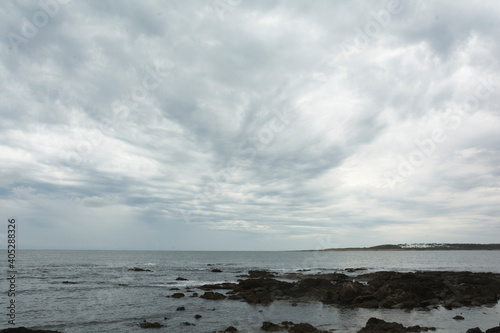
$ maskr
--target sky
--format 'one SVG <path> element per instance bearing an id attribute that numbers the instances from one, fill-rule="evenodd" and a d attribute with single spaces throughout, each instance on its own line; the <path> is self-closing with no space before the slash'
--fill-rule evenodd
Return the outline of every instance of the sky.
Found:
<path id="1" fill-rule="evenodd" d="M 297 250 L 407 243 L 498 243 L 500 238 L 500 63 L 500 4 L 496 1 L 277 1 L 219 0 L 193 1 L 140 1 L 15 0 L 0 2 L 0 106 L 0 210 L 5 224 L 0 233 L 0 245 L 7 246 L 7 219 L 16 218 L 18 249 L 225 250 Z"/>

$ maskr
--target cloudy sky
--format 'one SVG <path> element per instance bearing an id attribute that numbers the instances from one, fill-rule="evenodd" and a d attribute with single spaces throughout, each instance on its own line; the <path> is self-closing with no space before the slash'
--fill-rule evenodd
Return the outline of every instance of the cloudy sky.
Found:
<path id="1" fill-rule="evenodd" d="M 330 1 L 287 1 L 209 0 L 136 1 L 14 0 L 0 2 L 0 78 L 2 86 L 0 93 L 0 208 L 5 224 L 10 216 L 18 219 L 17 243 L 22 249 L 286 250 L 375 245 L 386 243 L 443 242 L 500 242 L 500 117 L 499 113 L 500 5 L 497 1 Z M 6 245 L 6 228 L 1 228 L 0 243 Z"/>

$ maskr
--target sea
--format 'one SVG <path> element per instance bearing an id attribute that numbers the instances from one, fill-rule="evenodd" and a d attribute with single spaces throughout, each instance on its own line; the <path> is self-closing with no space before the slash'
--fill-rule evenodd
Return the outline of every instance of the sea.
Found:
<path id="1" fill-rule="evenodd" d="M 232 325 L 242 332 L 259 332 L 263 321 L 278 323 L 284 321 L 307 322 L 318 328 L 338 332 L 358 332 L 371 316 L 408 325 L 435 326 L 438 332 L 466 332 L 467 328 L 478 327 L 483 330 L 500 325 L 500 305 L 464 308 L 448 310 L 442 308 L 431 310 L 346 309 L 316 302 L 292 306 L 289 302 L 278 301 L 268 305 L 252 305 L 236 300 L 207 300 L 190 296 L 195 292 L 202 294 L 196 287 L 207 283 L 236 282 L 240 275 L 252 270 L 268 270 L 281 273 L 309 270 L 304 273 L 345 272 L 345 268 L 367 268 L 362 273 L 384 270 L 407 272 L 422 270 L 436 270 L 490 272 L 500 273 L 500 251 L 387 251 L 251 252 L 140 251 L 20 250 L 16 253 L 15 297 L 8 297 L 10 285 L 8 279 L 2 279 L 1 311 L 0 328 L 23 326 L 36 329 L 55 330 L 66 333 L 97 332 L 101 333 L 116 332 L 128 333 L 145 331 L 137 325 L 144 321 L 161 323 L 166 326 L 154 332 L 208 332 L 221 331 Z M 8 305 L 11 299 L 15 299 L 15 325 L 9 324 Z M 5 262 L 1 265 L 2 277 L 8 277 L 7 252 L 3 251 Z M 187 297 L 179 298 L 165 297 L 181 291 Z M 151 270 L 138 272 L 129 270 L 134 267 Z M 466 320 L 457 321 L 452 318 L 460 314 Z M 177 311 L 177 307 L 184 307 L 185 311 Z M 188 280 L 177 280 L 178 276 Z M 198 320 L 194 315 L 202 315 Z M 223 271 L 217 273 L 213 269 Z"/>

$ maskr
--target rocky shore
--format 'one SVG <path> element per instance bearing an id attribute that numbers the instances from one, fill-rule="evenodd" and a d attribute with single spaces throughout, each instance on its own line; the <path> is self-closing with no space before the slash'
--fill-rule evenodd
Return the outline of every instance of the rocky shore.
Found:
<path id="1" fill-rule="evenodd" d="M 298 273 L 279 276 L 268 271 L 250 271 L 246 279 L 239 279 L 237 283 L 228 283 L 200 286 L 206 293 L 200 297 L 216 300 L 225 299 L 239 300 L 254 304 L 268 304 L 276 300 L 285 300 L 293 303 L 317 301 L 340 306 L 366 308 L 389 308 L 396 309 L 435 308 L 442 306 L 448 309 L 470 306 L 492 305 L 497 303 L 500 298 L 500 274 L 463 272 L 435 271 L 427 271 L 408 273 L 403 273 L 386 271 L 350 276 L 341 273 L 323 274 L 304 274 Z M 213 290 L 228 290 L 225 294 Z"/>
<path id="2" fill-rule="evenodd" d="M 360 333 L 385 333 L 383 332 L 394 333 L 423 332 L 436 331 L 436 328 L 432 327 L 422 327 L 418 325 L 414 326 L 406 327 L 399 323 L 391 322 L 387 322 L 383 320 L 375 318 L 370 318 L 362 329 L 357 332 Z M 267 321 L 262 323 L 261 331 L 266 332 L 310 333 L 328 333 L 329 331 L 320 330 L 308 323 L 294 323 L 290 321 L 287 321 L 277 324 Z M 41 330 L 34 330 L 23 327 L 0 330 L 0 333 L 62 333 L 57 331 Z M 465 333 L 500 333 L 500 326 L 489 329 L 484 332 L 477 328 L 471 328 Z M 139 324 L 139 327 L 146 329 L 158 329 L 168 326 L 157 323 L 148 323 L 146 322 Z M 230 326 L 224 330 L 213 333 L 234 333 L 239 332 L 238 327 Z M 186 324 L 193 325 L 188 323 Z"/>
<path id="3" fill-rule="evenodd" d="M 363 308 L 405 309 L 409 312 L 413 309 L 426 310 L 442 307 L 450 310 L 462 307 L 489 306 L 497 304 L 500 297 L 500 274 L 440 271 L 424 271 L 405 273 L 386 271 L 365 273 L 363 268 L 347 268 L 344 273 L 312 274 L 308 271 L 284 274 L 255 270 L 238 276 L 238 281 L 187 287 L 186 292 L 192 293 L 189 297 L 198 297 L 210 302 L 218 302 L 222 300 L 241 301 L 251 304 L 268 305 L 275 301 L 287 301 L 294 307 L 297 303 L 320 302 L 340 307 Z M 388 332 L 395 333 L 436 331 L 435 327 L 413 326 L 406 327 L 399 323 L 386 321 L 371 317 L 357 333 L 367 333 Z M 317 333 L 326 332 L 307 323 L 295 323 L 288 321 L 277 323 L 264 321 L 259 330 L 263 332 Z M 0 330 L 0 333 L 61 333 L 56 331 L 36 330 L 20 327 Z M 145 321 L 136 324 L 139 329 L 170 329 L 168 323 L 149 322 Z M 171 288 L 171 294 L 165 296 L 176 299 L 185 299 L 186 295 L 177 288 Z M 246 332 L 246 328 L 229 326 L 221 332 Z M 484 333 L 477 327 L 465 330 L 461 333 Z M 500 333 L 500 326 L 486 330 L 486 333 Z M 198 323 L 183 322 L 182 326 L 197 326 Z M 456 315 L 453 319 L 464 321 L 464 317 Z M 198 320 L 203 316 L 196 314 L 194 318 Z M 185 281 L 186 279 L 178 277 L 176 281 Z M 185 310 L 182 305 L 177 311 Z M 196 288 L 200 292 L 192 292 Z"/>

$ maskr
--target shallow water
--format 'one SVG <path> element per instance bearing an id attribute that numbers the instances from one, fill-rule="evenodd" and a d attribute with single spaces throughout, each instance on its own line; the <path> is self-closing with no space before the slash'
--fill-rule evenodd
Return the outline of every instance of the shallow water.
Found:
<path id="1" fill-rule="evenodd" d="M 477 326 L 484 330 L 499 325 L 499 306 L 448 310 L 416 311 L 353 309 L 343 309 L 317 303 L 303 304 L 293 307 L 287 302 L 275 302 L 269 306 L 256 306 L 237 301 L 215 301 L 186 297 L 178 299 L 164 297 L 175 293 L 169 289 L 175 287 L 189 296 L 185 291 L 186 287 L 226 281 L 236 281 L 238 275 L 246 272 L 250 269 L 268 269 L 280 272 L 296 271 L 300 269 L 311 269 L 310 273 L 342 271 L 348 267 L 366 267 L 369 271 L 390 270 L 399 271 L 432 270 L 474 271 L 479 272 L 489 271 L 500 273 L 500 251 L 436 251 L 322 252 L 198 252 L 124 251 L 39 251 L 26 250 L 17 252 L 16 311 L 16 326 L 23 326 L 58 330 L 69 333 L 92 332 L 143 332 L 136 324 L 144 320 L 159 322 L 168 326 L 158 331 L 181 332 L 211 332 L 232 325 L 245 332 L 258 332 L 263 321 L 279 322 L 284 321 L 307 322 L 324 329 L 336 329 L 340 332 L 356 332 L 373 316 L 390 321 L 396 321 L 408 325 L 435 326 L 439 332 L 464 332 L 469 328 Z M 148 268 L 154 272 L 135 272 L 127 270 L 133 267 Z M 451 319 L 458 314 L 465 316 L 464 322 Z M 3 296 L 1 306 L 5 309 L 9 297 Z M 8 288 L 7 283 L 2 283 L 2 289 L 6 296 Z M 189 281 L 175 281 L 177 277 L 186 277 Z M 175 311 L 178 306 L 185 306 L 185 311 Z M 210 272 L 215 268 L 222 269 L 222 273 Z M 195 314 L 203 315 L 200 320 L 193 319 Z M 186 321 L 197 326 L 181 326 Z M 0 327 L 8 327 L 6 318 Z M 78 284 L 62 284 L 67 280 Z"/>

